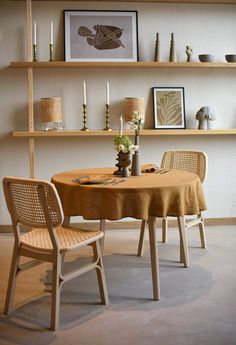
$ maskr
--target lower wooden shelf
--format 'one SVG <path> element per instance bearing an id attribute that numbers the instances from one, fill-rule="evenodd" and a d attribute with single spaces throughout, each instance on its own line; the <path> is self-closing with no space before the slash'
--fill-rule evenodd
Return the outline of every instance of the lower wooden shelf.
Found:
<path id="1" fill-rule="evenodd" d="M 119 134 L 119 130 L 104 131 L 106 130 L 91 130 L 87 132 L 79 130 L 67 130 L 65 131 L 13 131 L 12 134 L 13 137 L 22 137 L 20 138 L 26 137 L 30 138 L 39 137 L 88 137 L 87 136 L 91 137 L 100 136 L 104 137 L 109 136 L 114 136 Z M 236 135 L 236 129 L 222 129 L 208 130 L 186 129 L 162 130 L 149 129 L 140 131 L 140 136 L 192 136 L 227 135 Z M 129 130 L 124 132 L 124 134 L 132 136 L 135 132 L 133 130 Z"/>

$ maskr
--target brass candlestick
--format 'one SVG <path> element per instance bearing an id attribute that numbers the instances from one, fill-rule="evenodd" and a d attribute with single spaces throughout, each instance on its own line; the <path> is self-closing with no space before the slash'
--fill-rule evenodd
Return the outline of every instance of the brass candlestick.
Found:
<path id="1" fill-rule="evenodd" d="M 90 131 L 89 127 L 88 129 L 87 126 L 87 105 L 85 104 L 83 104 L 83 123 L 84 125 L 82 129 L 80 130 L 83 131 Z"/>
<path id="2" fill-rule="evenodd" d="M 33 44 L 33 61 L 37 61 L 37 45 L 35 44 Z"/>
<path id="3" fill-rule="evenodd" d="M 109 104 L 104 105 L 106 106 L 106 110 L 105 123 L 105 128 L 102 130 L 110 131 L 112 130 L 109 125 Z"/>
<path id="4" fill-rule="evenodd" d="M 49 44 L 49 57 L 50 57 L 49 61 L 53 61 L 54 59 L 53 60 L 53 55 L 54 49 L 53 48 L 53 44 Z"/>

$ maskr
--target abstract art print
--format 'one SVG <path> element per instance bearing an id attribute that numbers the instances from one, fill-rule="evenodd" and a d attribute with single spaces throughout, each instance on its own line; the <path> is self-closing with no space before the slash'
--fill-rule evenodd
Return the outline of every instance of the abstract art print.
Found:
<path id="1" fill-rule="evenodd" d="M 90 62 L 95 61 L 102 61 L 133 62 L 138 61 L 138 40 L 137 17 L 137 11 L 98 11 L 76 10 L 64 10 L 64 22 L 65 44 L 65 61 L 86 61 Z"/>
<path id="2" fill-rule="evenodd" d="M 182 129 L 186 128 L 185 113 L 184 87 L 153 87 L 154 116 L 154 129 Z"/>

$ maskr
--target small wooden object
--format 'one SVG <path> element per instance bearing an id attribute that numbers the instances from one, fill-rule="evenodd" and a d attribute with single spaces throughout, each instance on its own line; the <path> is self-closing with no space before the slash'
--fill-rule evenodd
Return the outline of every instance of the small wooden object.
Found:
<path id="1" fill-rule="evenodd" d="M 155 47 L 154 60 L 155 62 L 159 62 L 160 60 L 160 44 L 159 37 L 159 33 L 156 33 L 156 38 Z"/>
<path id="2" fill-rule="evenodd" d="M 170 51 L 169 58 L 169 62 L 176 62 L 177 60 L 175 45 L 174 37 L 174 33 L 171 33 Z"/>

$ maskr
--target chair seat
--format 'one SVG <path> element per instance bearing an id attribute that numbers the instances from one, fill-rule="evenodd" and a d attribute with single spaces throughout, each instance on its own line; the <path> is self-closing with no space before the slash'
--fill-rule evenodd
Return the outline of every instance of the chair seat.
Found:
<path id="1" fill-rule="evenodd" d="M 103 237 L 103 232 L 99 231 L 93 231 L 83 230 L 76 228 L 69 227 L 65 227 L 59 226 L 61 227 L 56 228 L 56 233 L 58 237 L 59 241 L 59 251 L 69 251 L 79 247 L 90 243 Z M 21 236 L 21 246 L 29 248 L 43 252 L 52 252 L 53 248 L 48 230 L 43 228 L 33 229 L 29 232 Z"/>

